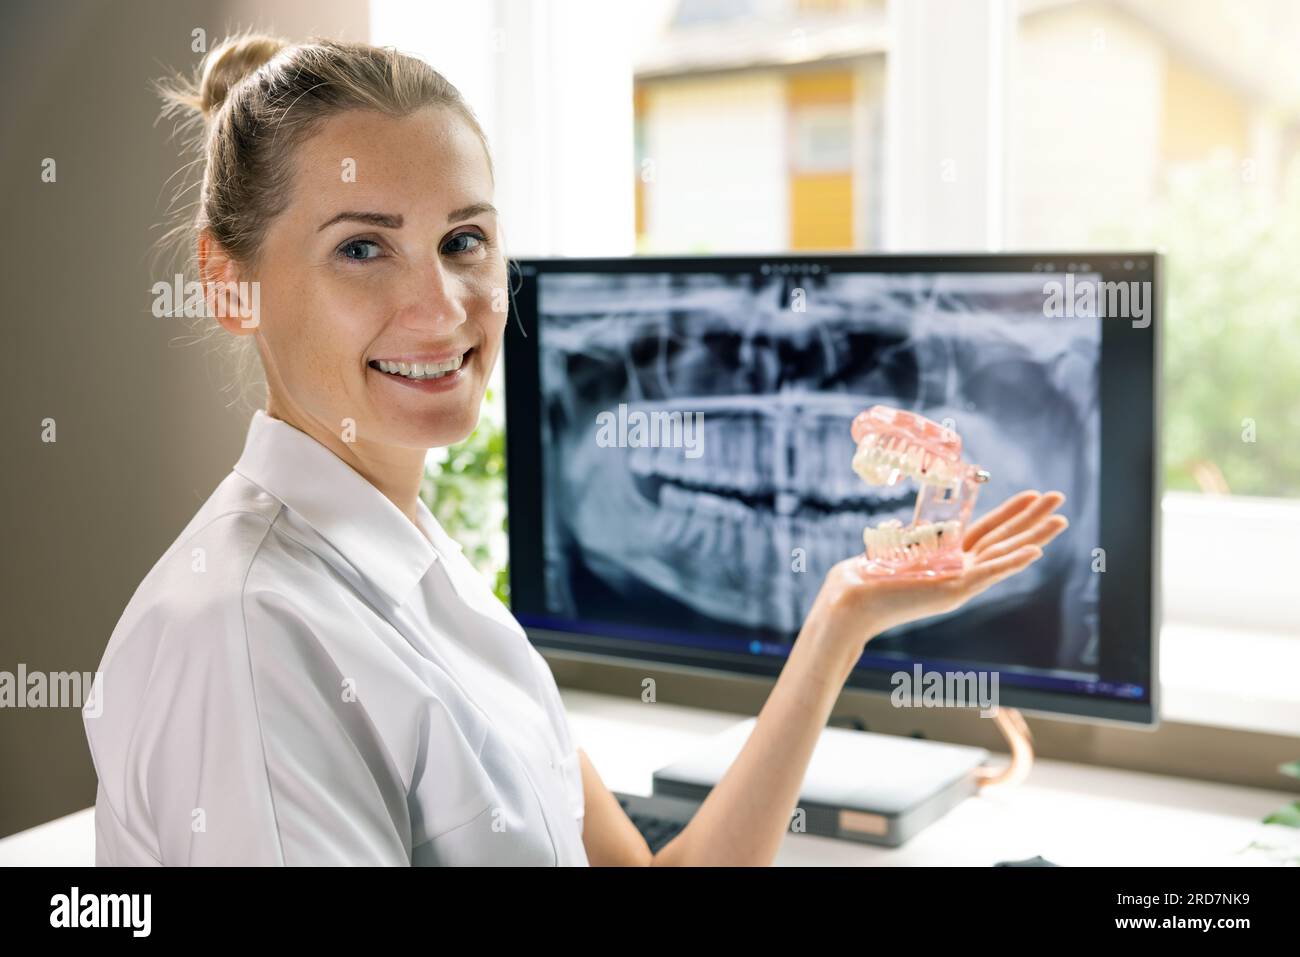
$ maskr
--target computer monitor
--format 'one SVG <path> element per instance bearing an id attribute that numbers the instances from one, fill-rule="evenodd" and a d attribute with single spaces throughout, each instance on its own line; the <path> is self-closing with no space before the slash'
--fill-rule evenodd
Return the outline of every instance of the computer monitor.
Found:
<path id="1" fill-rule="evenodd" d="M 989 589 L 956 612 L 904 626 L 871 639 L 847 685 L 889 693 L 899 671 L 996 671 L 1000 705 L 1067 716 L 1155 725 L 1158 597 L 1160 259 L 1152 253 L 1044 255 L 810 255 L 520 260 L 505 347 L 511 609 L 537 646 L 559 652 L 763 675 L 778 674 L 829 566 L 863 550 L 862 528 L 888 518 L 909 521 L 915 486 L 870 487 L 851 472 L 853 416 L 877 403 L 912 410 L 959 432 L 967 459 L 989 470 L 976 515 L 1021 489 L 1062 490 L 1070 526 L 1028 570 Z M 655 421 L 679 430 L 672 441 L 650 433 Z"/>

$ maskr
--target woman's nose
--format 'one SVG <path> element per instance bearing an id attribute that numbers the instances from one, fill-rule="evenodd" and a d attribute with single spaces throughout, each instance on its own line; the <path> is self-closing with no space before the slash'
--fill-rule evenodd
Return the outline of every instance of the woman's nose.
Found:
<path id="1" fill-rule="evenodd" d="M 446 331 L 457 327 L 466 321 L 467 313 L 464 302 L 465 290 L 462 281 L 440 259 L 412 271 L 405 303 L 402 310 L 402 319 L 408 325 L 428 330 Z"/>

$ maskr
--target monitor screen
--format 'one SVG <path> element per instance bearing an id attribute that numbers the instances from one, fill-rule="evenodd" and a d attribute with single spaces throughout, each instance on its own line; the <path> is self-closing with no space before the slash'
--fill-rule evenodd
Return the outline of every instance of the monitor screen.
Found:
<path id="1" fill-rule="evenodd" d="M 851 469 L 853 416 L 877 403 L 914 411 L 959 433 L 965 459 L 988 470 L 976 515 L 1021 489 L 1061 490 L 1070 526 L 1029 569 L 973 598 L 959 611 L 896 628 L 871 640 L 848 684 L 883 691 L 901 669 L 997 671 L 1001 705 L 1143 723 L 1153 722 L 1154 549 L 1156 485 L 1155 256 L 807 257 L 521 261 L 506 358 L 512 611 L 541 647 L 758 673 L 777 673 L 830 566 L 863 550 L 863 527 L 912 517 L 916 485 L 869 486 Z M 1120 282 L 1135 284 L 1121 316 L 1106 295 L 1082 296 Z"/>

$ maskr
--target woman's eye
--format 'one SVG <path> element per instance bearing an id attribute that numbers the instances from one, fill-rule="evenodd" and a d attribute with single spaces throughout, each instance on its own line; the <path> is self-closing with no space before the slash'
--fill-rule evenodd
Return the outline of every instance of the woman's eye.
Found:
<path id="1" fill-rule="evenodd" d="M 359 239 L 347 242 L 337 249 L 339 254 L 348 259 L 361 260 L 377 258 L 380 252 L 379 244 L 371 240 L 363 240 Z"/>
<path id="2" fill-rule="evenodd" d="M 486 242 L 485 237 L 472 233 L 462 233 L 452 237 L 444 248 L 444 251 L 454 254 L 461 254 L 474 251 Z M 456 245 L 465 240 L 471 241 L 471 245 Z"/>

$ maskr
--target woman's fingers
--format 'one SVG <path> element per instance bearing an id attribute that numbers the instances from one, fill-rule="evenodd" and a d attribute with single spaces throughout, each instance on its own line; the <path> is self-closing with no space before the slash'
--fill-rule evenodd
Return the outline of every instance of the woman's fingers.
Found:
<path id="1" fill-rule="evenodd" d="M 1002 557 L 1026 545 L 1044 546 L 1068 527 L 1069 521 L 1062 515 L 1052 515 L 1034 526 L 995 544 L 980 548 L 976 559 L 978 563 Z"/>
<path id="2" fill-rule="evenodd" d="M 968 528 L 963 540 L 963 547 L 968 550 L 992 529 L 1034 503 L 1041 495 L 1036 491 L 1023 491 L 1012 496 L 971 524 Z"/>
<path id="3" fill-rule="evenodd" d="M 969 597 L 979 593 L 1006 578 L 1019 572 L 1042 556 L 1043 552 L 1039 547 L 1032 545 L 1025 545 L 1008 554 L 972 566 L 961 579 L 962 591 Z"/>
<path id="4" fill-rule="evenodd" d="M 1056 490 L 1041 496 L 1025 508 L 1016 512 L 997 525 L 987 530 L 984 535 L 968 547 L 978 556 L 984 549 L 1008 540 L 1012 537 L 1033 527 L 1049 515 L 1064 502 L 1064 495 Z"/>

